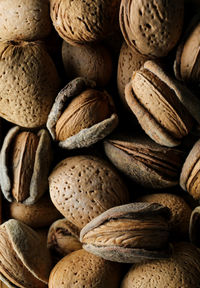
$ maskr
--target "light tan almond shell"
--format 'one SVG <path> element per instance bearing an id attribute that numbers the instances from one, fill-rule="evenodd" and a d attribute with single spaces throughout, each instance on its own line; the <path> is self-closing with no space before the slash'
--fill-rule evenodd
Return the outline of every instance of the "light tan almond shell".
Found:
<path id="1" fill-rule="evenodd" d="M 156 288 L 154 287 L 162 288 L 166 287 L 173 288 L 177 287 L 186 288 L 195 288 L 200 287 L 200 280 L 199 276 L 200 272 L 200 254 L 198 250 L 195 246 L 188 242 L 176 242 L 173 246 L 173 252 L 171 257 L 167 259 L 149 261 L 145 263 L 133 265 L 129 271 L 125 276 L 121 284 L 120 288 Z"/>
<path id="2" fill-rule="evenodd" d="M 32 0 L 34 1 L 26 0 L 8 0 L 4 1 L 0 1 L 0 12 L 1 10 L 0 19 L 0 41 L 17 39 L 26 40 L 34 40 L 41 39 L 45 37 L 50 33 L 51 29 L 51 22 L 49 12 L 49 5 L 48 0 Z"/>
<path id="3" fill-rule="evenodd" d="M 27 205 L 34 204 L 44 193 L 48 187 L 48 175 L 52 156 L 50 136 L 46 130 L 42 129 L 36 134 L 40 137 L 36 153 L 34 166 L 30 184 L 30 191 L 29 196 L 23 203 Z M 9 202 L 13 201 L 11 194 L 12 185 L 12 181 L 10 178 L 9 167 L 8 162 L 9 164 L 9 150 L 12 144 L 12 142 L 15 137 L 20 131 L 21 127 L 16 126 L 12 128 L 7 134 L 4 140 L 0 154 L 0 183 L 2 191 L 5 197 Z"/>
<path id="4" fill-rule="evenodd" d="M 85 155 L 86 156 L 75 156 L 67 158 L 62 161 L 54 168 L 49 177 L 49 184 L 50 196 L 54 205 L 66 219 L 74 224 L 80 229 L 97 216 L 108 209 L 115 206 L 124 204 L 128 202 L 129 196 L 127 189 L 115 169 L 107 162 L 97 157 Z"/>
<path id="5" fill-rule="evenodd" d="M 118 288 L 120 283 L 121 273 L 121 268 L 120 264 L 113 262 L 107 261 L 101 258 L 91 254 L 86 251 L 82 249 L 71 253 L 60 260 L 56 265 L 51 272 L 49 280 L 49 288 L 68 287 L 79 288 L 83 287 L 88 288 Z"/>
<path id="6" fill-rule="evenodd" d="M 181 34 L 183 24 L 184 10 L 184 0 L 172 0 L 168 1 L 156 0 L 158 1 L 150 0 L 122 0 L 120 8 L 119 17 L 121 30 L 125 40 L 130 47 L 134 47 L 138 52 L 142 54 L 151 56 L 160 57 L 166 56 L 169 52 L 176 44 Z"/>
<path id="7" fill-rule="evenodd" d="M 110 117 L 88 128 L 82 129 L 81 131 L 65 140 L 58 143 L 59 146 L 66 149 L 72 149 L 79 148 L 88 147 L 95 143 L 104 138 L 114 130 L 118 124 L 118 118 L 117 113 L 113 112 Z M 95 83 L 92 81 L 82 77 L 78 77 L 70 82 L 61 90 L 56 98 L 48 117 L 47 123 L 47 127 L 54 141 L 56 139 L 55 128 L 56 124 L 62 113 L 67 104 L 68 100 L 77 96 L 86 89 L 95 87 Z M 110 106 L 114 108 L 114 104 L 109 94 L 107 94 L 109 101 Z"/>
<path id="8" fill-rule="evenodd" d="M 144 67 L 146 69 L 153 73 L 158 77 L 172 89 L 181 102 L 189 112 L 196 121 L 200 124 L 200 112 L 199 114 L 200 108 L 200 99 L 197 98 L 187 87 L 183 85 L 179 82 L 174 79 L 173 79 L 167 75 L 161 67 L 154 61 L 149 60 L 145 62 Z"/>
<path id="9" fill-rule="evenodd" d="M 98 87 L 105 87 L 108 83 L 111 77 L 112 73 L 112 59 L 110 54 L 107 48 L 101 44 L 91 45 L 73 46 L 64 41 L 63 40 L 62 49 L 62 59 L 65 70 L 66 75 L 68 79 L 73 79 L 77 77 L 84 77 L 91 80 L 95 81 Z"/>
<path id="10" fill-rule="evenodd" d="M 48 279 L 51 267 L 51 260 L 50 255 L 48 250 L 45 246 L 43 241 L 37 233 L 29 227 L 21 222 L 11 219 L 3 224 L 2 223 L 2 227 L 5 227 L 7 233 L 10 240 L 12 244 L 13 249 L 23 264 L 32 274 L 35 277 L 46 284 L 48 283 Z"/>
<path id="11" fill-rule="evenodd" d="M 194 145 L 190 152 L 189 153 L 183 165 L 180 177 L 180 185 L 182 189 L 188 192 L 196 199 L 200 199 L 200 187 L 198 183 L 199 183 L 200 178 L 199 174 L 200 168 L 200 140 L 198 140 Z"/>
<path id="12" fill-rule="evenodd" d="M 118 16 L 119 10 L 120 0 L 94 0 L 92 1 L 88 0 L 84 1 L 80 0 L 64 0 L 66 1 L 58 0 L 50 0 L 50 15 L 54 26 L 59 35 L 67 42 L 75 46 L 76 45 L 85 44 L 91 42 L 95 42 L 100 40 L 112 34 L 118 25 Z"/>
<path id="13" fill-rule="evenodd" d="M 0 101 L 0 116 L 5 119 L 17 125 L 28 128 L 34 128 L 43 126 L 46 123 L 48 115 L 59 88 L 60 82 L 55 65 L 43 46 L 40 42 L 23 42 L 9 41 L 0 43 L 0 90 L 1 94 Z"/>
<path id="14" fill-rule="evenodd" d="M 48 226 L 61 217 L 62 217 L 58 210 L 55 207 L 51 201 L 48 193 L 44 193 L 46 194 L 38 200 L 35 204 L 30 205 L 26 205 L 22 203 L 13 202 L 9 204 L 8 212 L 11 219 L 12 218 L 18 220 L 34 228 L 39 228 Z"/>

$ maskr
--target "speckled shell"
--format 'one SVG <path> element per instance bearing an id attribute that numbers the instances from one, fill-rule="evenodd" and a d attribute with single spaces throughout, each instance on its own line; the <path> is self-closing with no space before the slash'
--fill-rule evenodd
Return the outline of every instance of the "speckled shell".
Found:
<path id="1" fill-rule="evenodd" d="M 91 45 L 73 46 L 64 41 L 63 40 L 62 49 L 62 59 L 64 66 L 66 75 L 68 79 L 73 79 L 77 77 L 84 77 L 91 80 L 95 81 L 96 85 L 99 87 L 105 87 L 108 83 L 111 77 L 112 73 L 112 61 L 110 53 L 106 47 L 101 44 Z"/>
<path id="2" fill-rule="evenodd" d="M 47 117 L 55 97 L 58 91 L 60 83 L 59 78 L 54 63 L 40 42 L 19 42 L 0 42 L 0 89 L 1 93 L 0 102 L 0 116 L 17 125 L 28 128 L 40 127 L 46 123 Z"/>
<path id="3" fill-rule="evenodd" d="M 174 245 L 172 257 L 168 259 L 158 260 L 147 262 L 143 264 L 137 264 L 133 266 L 129 271 L 124 278 L 120 287 L 123 288 L 139 288 L 143 287 L 147 288 L 162 287 L 168 287 L 195 288 L 200 287 L 200 280 L 199 276 L 200 270 L 200 254 L 197 248 L 193 245 L 187 242 L 178 242 Z"/>
<path id="4" fill-rule="evenodd" d="M 22 203 L 29 205 L 33 204 L 43 195 L 46 190 L 48 186 L 48 175 L 51 162 L 52 158 L 51 142 L 50 137 L 47 131 L 42 129 L 36 134 L 40 137 L 35 156 L 35 160 L 34 165 L 32 177 L 31 177 L 29 197 Z M 5 198 L 12 203 L 13 200 L 11 192 L 12 186 L 12 180 L 10 176 L 9 163 L 10 149 L 13 141 L 16 135 L 22 131 L 24 131 L 18 126 L 14 126 L 16 127 L 11 128 L 7 134 L 4 140 L 0 154 L 0 185 Z"/>
<path id="5" fill-rule="evenodd" d="M 115 107 L 112 99 L 110 95 L 105 91 L 103 92 L 106 93 L 110 107 L 110 113 L 109 117 L 100 122 L 97 123 L 88 128 L 83 129 L 74 135 L 65 140 L 57 142 L 59 146 L 66 149 L 72 149 L 79 148 L 88 147 L 99 141 L 104 138 L 114 130 L 118 124 L 118 117 L 115 111 Z M 92 81 L 82 77 L 78 77 L 68 83 L 58 94 L 48 116 L 47 127 L 54 141 L 56 137 L 55 130 L 56 124 L 61 115 L 63 111 L 67 106 L 70 100 L 74 98 L 87 89 L 94 88 L 96 84 Z"/>
<path id="6" fill-rule="evenodd" d="M 49 14 L 49 5 L 48 0 L 14 0 L 16 1 L 10 0 L 0 1 L 0 41 L 9 40 L 16 40 L 14 39 L 23 40 L 36 40 L 41 39 L 45 37 L 50 33 L 51 29 L 51 22 Z"/>
<path id="7" fill-rule="evenodd" d="M 131 79 L 132 74 L 136 71 L 140 69 L 143 64 L 149 59 L 145 56 L 140 54 L 134 49 L 132 49 L 124 42 L 122 45 L 118 61 L 117 80 L 118 91 L 122 101 L 127 108 L 130 109 L 125 99 L 125 88 L 126 84 L 128 84 Z"/>
<path id="8" fill-rule="evenodd" d="M 128 195 L 127 190 L 116 171 L 106 162 L 97 157 L 89 156 L 73 156 L 65 159 L 58 164 L 53 170 L 49 177 L 49 185 L 51 200 L 64 217 L 70 221 L 80 229 L 97 216 L 111 207 L 127 203 L 128 199 Z"/>
<path id="9" fill-rule="evenodd" d="M 113 262 L 107 261 L 101 258 L 91 254 L 82 249 L 77 251 L 73 252 L 66 256 L 58 262 L 51 272 L 49 280 L 49 288 L 68 287 L 78 288 L 82 287 L 99 288 L 118 288 L 120 283 L 121 273 L 120 268 L 122 267 L 118 264 Z"/>
<path id="10" fill-rule="evenodd" d="M 166 1 L 160 0 L 156 1 L 150 0 L 152 1 L 146 0 L 142 1 L 138 0 L 122 0 L 120 8 L 120 26 L 125 40 L 130 47 L 134 46 L 133 47 L 142 54 L 151 56 L 160 57 L 166 56 L 170 50 L 174 47 L 179 39 L 182 30 L 184 11 L 184 1 L 180 0 L 174 1 L 175 0 Z"/>
<path id="11" fill-rule="evenodd" d="M 64 1 L 60 0 L 50 0 L 50 13 L 54 26 L 61 38 L 62 38 L 67 42 L 73 45 L 77 45 L 100 40 L 106 37 L 113 32 L 114 29 L 116 29 L 118 22 L 118 17 L 120 1 L 118 0 L 92 0 L 94 1 L 86 0 L 73 0 L 75 1 L 67 0 Z"/>

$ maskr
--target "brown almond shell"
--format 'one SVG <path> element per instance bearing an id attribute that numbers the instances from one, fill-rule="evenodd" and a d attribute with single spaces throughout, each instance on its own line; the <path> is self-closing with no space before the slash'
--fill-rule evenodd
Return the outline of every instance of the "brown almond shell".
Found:
<path id="1" fill-rule="evenodd" d="M 30 191 L 29 196 L 23 203 L 27 205 L 33 204 L 43 195 L 46 190 L 48 186 L 48 176 L 51 160 L 52 159 L 51 142 L 50 137 L 48 133 L 45 129 L 41 129 L 37 134 L 40 138 L 36 152 L 33 173 L 31 178 L 30 187 Z M 13 141 L 16 135 L 20 132 L 22 128 L 16 126 L 11 128 L 7 134 L 4 140 L 1 151 L 0 156 L 0 183 L 2 191 L 5 197 L 9 202 L 13 201 L 11 194 L 12 185 L 12 181 L 10 177 L 9 168 L 9 152 Z"/>
<path id="2" fill-rule="evenodd" d="M 9 204 L 8 211 L 10 218 L 18 220 L 33 228 L 36 228 L 47 227 L 53 223 L 55 221 L 61 217 L 61 215 L 57 209 L 55 207 L 51 201 L 48 193 L 45 193 L 37 202 L 31 205 L 26 205 L 22 203 L 13 202 Z"/>

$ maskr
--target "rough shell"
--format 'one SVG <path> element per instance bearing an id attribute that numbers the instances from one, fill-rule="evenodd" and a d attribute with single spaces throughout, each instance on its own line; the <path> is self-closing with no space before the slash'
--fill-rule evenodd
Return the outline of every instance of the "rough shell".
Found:
<path id="1" fill-rule="evenodd" d="M 159 204 L 153 203 L 151 204 L 147 203 L 136 202 L 119 206 L 109 209 L 89 222 L 81 231 L 80 236 L 80 240 L 83 244 L 83 248 L 89 252 L 108 260 L 125 263 L 136 263 L 151 259 L 156 259 L 169 257 L 170 251 L 168 244 L 169 237 L 168 220 L 170 213 L 169 209 Z"/>
<path id="2" fill-rule="evenodd" d="M 101 258 L 91 254 L 82 249 L 71 253 L 58 262 L 51 272 L 49 280 L 49 288 L 53 288 L 64 287 L 70 287 L 77 288 L 82 287 L 103 288 L 115 288 L 119 287 L 121 275 L 121 266 L 118 264 L 113 262 L 107 261 Z"/>
<path id="3" fill-rule="evenodd" d="M 26 225 L 14 219 L 10 219 L 10 220 L 1 225 L 1 227 L 5 232 L 8 236 L 10 245 L 12 245 L 12 248 L 21 262 L 32 275 L 32 277 L 37 279 L 41 281 L 40 287 L 45 287 L 44 283 L 48 284 L 48 277 L 50 272 L 51 266 L 51 262 L 50 255 L 44 243 L 36 232 Z M 23 267 L 17 267 L 22 272 Z M 12 251 L 10 248 L 10 252 L 12 255 Z M 12 280 L 12 275 L 10 275 L 10 276 Z M 33 285 L 29 287 L 34 287 Z M 23 280 L 26 281 L 26 279 Z"/>
<path id="4" fill-rule="evenodd" d="M 49 177 L 49 184 L 50 194 L 52 201 L 56 207 L 64 216 L 67 219 L 80 229 L 97 216 L 111 207 L 127 203 L 128 199 L 128 193 L 126 187 L 115 170 L 106 162 L 97 157 L 89 156 L 73 156 L 65 159 L 58 164 L 53 170 Z"/>
<path id="5" fill-rule="evenodd" d="M 68 149 L 72 149 L 86 147 L 90 146 L 95 143 L 104 138 L 115 129 L 118 124 L 118 118 L 117 114 L 112 111 L 115 111 L 114 104 L 109 94 L 105 92 L 107 95 L 111 109 L 111 116 L 102 121 L 88 128 L 82 129 L 81 131 L 65 140 L 59 142 L 60 147 Z M 54 140 L 56 139 L 55 130 L 56 124 L 63 111 L 70 99 L 75 97 L 85 90 L 89 88 L 95 88 L 95 83 L 90 80 L 85 79 L 87 78 L 78 77 L 73 80 L 66 85 L 59 93 L 56 98 L 48 117 L 47 123 L 47 127 L 51 135 Z"/>
<path id="6" fill-rule="evenodd" d="M 73 0 L 75 1 L 68 0 L 64 1 L 60 0 L 50 0 L 50 13 L 54 26 L 61 38 L 62 38 L 67 42 L 73 45 L 85 44 L 91 42 L 98 41 L 106 37 L 110 34 L 116 29 L 118 22 L 118 17 L 120 1 L 118 0 L 104 0 L 106 1 L 96 0 L 91 1 Z"/>
<path id="7" fill-rule="evenodd" d="M 28 128 L 34 128 L 39 127 L 45 124 L 50 110 L 59 88 L 60 82 L 54 63 L 40 42 L 18 42 L 0 42 L 0 89 L 1 93 L 0 102 L 0 116 L 17 125 Z"/>
<path id="8" fill-rule="evenodd" d="M 184 10 L 184 1 L 182 0 L 173 1 L 173 0 L 168 1 L 164 1 L 160 0 L 159 1 L 147 0 L 142 1 L 136 0 L 122 0 L 120 8 L 120 24 L 121 30 L 126 41 L 131 48 L 132 46 L 142 54 L 151 56 L 160 57 L 166 56 L 171 49 L 175 46 L 181 34 L 183 22 Z"/>
<path id="9" fill-rule="evenodd" d="M 193 245 L 189 243 L 185 242 L 178 242 L 174 245 L 172 257 L 168 259 L 156 260 L 142 264 L 137 264 L 133 266 L 126 275 L 123 281 L 122 280 L 121 288 L 138 288 L 143 287 L 147 288 L 162 287 L 172 287 L 191 288 L 195 288 L 200 287 L 200 280 L 199 276 L 200 270 L 200 255 L 198 249 Z"/>
<path id="10" fill-rule="evenodd" d="M 41 39 L 45 37 L 50 33 L 51 29 L 51 22 L 49 14 L 49 5 L 48 0 L 36 0 L 32 1 L 28 0 L 7 0 L 0 2 L 0 12 L 1 10 L 0 19 L 0 41 L 17 39 L 18 40 L 36 40 Z"/>
<path id="11" fill-rule="evenodd" d="M 48 175 L 52 156 L 50 136 L 46 130 L 42 129 L 37 134 L 40 138 L 38 146 L 36 151 L 34 167 L 32 176 L 30 184 L 30 191 L 29 197 L 22 203 L 29 205 L 34 203 L 43 195 L 46 190 L 48 186 Z M 8 162 L 9 164 L 9 158 L 10 154 L 9 153 L 14 137 L 20 132 L 21 128 L 17 126 L 11 128 L 7 134 L 4 140 L 0 154 L 0 183 L 2 191 L 6 199 L 12 203 L 13 199 L 11 195 L 12 181 L 10 178 L 9 167 Z"/>
<path id="12" fill-rule="evenodd" d="M 197 115 L 196 107 L 192 105 L 186 108 L 182 105 L 182 100 L 185 104 L 190 101 L 186 92 L 178 90 L 178 86 L 175 90 L 176 83 L 169 79 L 166 74 L 159 65 L 152 61 L 147 61 L 141 69 L 135 72 L 130 82 L 126 85 L 125 92 L 126 101 L 137 118 L 141 126 L 144 130 L 153 140 L 159 144 L 170 147 L 176 146 L 180 143 L 182 138 L 188 134 L 192 127 L 194 121 L 192 117 L 189 113 L 191 110 L 195 110 Z M 140 88 L 142 84 L 143 89 Z"/>
<path id="13" fill-rule="evenodd" d="M 156 189 L 161 188 L 165 188 L 174 186 L 178 184 L 180 172 L 184 159 L 184 152 L 180 149 L 174 148 L 170 148 L 159 145 L 144 135 L 135 135 L 133 137 L 123 134 L 113 135 L 104 141 L 104 150 L 107 156 L 110 160 L 119 170 L 132 179 L 140 185 Z"/>

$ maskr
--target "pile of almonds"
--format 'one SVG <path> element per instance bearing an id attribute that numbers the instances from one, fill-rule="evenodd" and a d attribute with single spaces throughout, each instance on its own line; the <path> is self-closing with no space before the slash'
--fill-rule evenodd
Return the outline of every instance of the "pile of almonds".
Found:
<path id="1" fill-rule="evenodd" d="M 19 288 L 111 288 L 160 288 L 167 287 L 200 288 L 200 159 L 200 2 L 196 0 L 171 0 L 167 1 L 139 0 L 7 0 L 0 2 L 0 113 L 1 120 L 0 179 L 0 204 L 0 287 Z"/>

